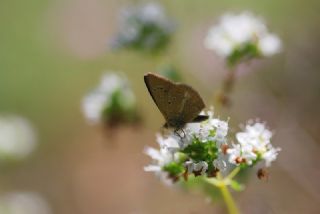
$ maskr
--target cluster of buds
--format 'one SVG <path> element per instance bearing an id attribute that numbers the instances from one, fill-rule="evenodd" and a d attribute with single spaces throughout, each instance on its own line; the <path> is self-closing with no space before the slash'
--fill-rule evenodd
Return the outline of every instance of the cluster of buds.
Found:
<path id="1" fill-rule="evenodd" d="M 260 57 L 269 57 L 281 51 L 281 42 L 277 35 L 269 32 L 267 26 L 261 18 L 255 16 L 249 12 L 244 12 L 238 15 L 232 14 L 227 14 L 222 16 L 219 23 L 210 29 L 204 43 L 205 47 L 209 49 L 214 50 L 217 54 L 226 59 L 228 64 L 232 66 L 242 61 Z"/>
<path id="2" fill-rule="evenodd" d="M 120 48 L 124 48 L 150 52 L 157 52 L 164 49 L 170 41 L 171 36 L 175 29 L 175 25 L 171 19 L 167 17 L 162 7 L 155 3 L 148 3 L 148 4 L 130 7 L 126 9 L 121 13 L 119 27 L 120 28 L 118 33 L 112 44 L 113 48 L 119 49 Z"/>
<path id="3" fill-rule="evenodd" d="M 153 163 L 145 167 L 145 171 L 152 171 L 166 183 L 171 184 L 177 181 L 181 178 L 187 179 L 190 174 L 197 176 L 215 177 L 218 172 L 225 174 L 229 172 L 235 167 L 241 165 L 242 168 L 252 166 L 259 162 L 264 160 L 267 167 L 275 160 L 280 149 L 272 146 L 270 142 L 272 134 L 263 123 L 257 122 L 253 124 L 248 123 L 244 131 L 238 132 L 236 136 L 237 143 L 230 143 L 228 136 L 228 122 L 213 117 L 213 112 L 209 111 L 205 113 L 209 116 L 209 119 L 201 123 L 191 123 L 186 125 L 181 136 L 173 132 L 167 136 L 157 135 L 157 141 L 161 149 L 147 147 L 144 152 L 153 159 Z"/>
<path id="4" fill-rule="evenodd" d="M 85 96 L 82 102 L 82 106 L 83 112 L 88 121 L 94 124 L 102 122 L 102 123 L 113 124 L 121 122 L 134 122 L 137 120 L 136 101 L 135 96 L 132 90 L 126 77 L 122 73 L 121 75 L 114 72 L 103 74 L 101 82 L 97 87 Z"/>

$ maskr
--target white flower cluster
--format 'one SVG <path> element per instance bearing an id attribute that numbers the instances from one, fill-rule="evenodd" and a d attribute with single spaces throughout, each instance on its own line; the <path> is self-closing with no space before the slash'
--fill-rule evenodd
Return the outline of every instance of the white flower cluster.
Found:
<path id="1" fill-rule="evenodd" d="M 210 163 L 205 160 L 193 160 L 192 157 L 186 157 L 182 150 L 186 149 L 196 141 L 202 145 L 208 144 L 209 142 L 214 143 L 214 147 L 218 149 L 216 153 L 221 153 L 221 146 L 227 143 L 228 123 L 213 117 L 213 112 L 209 111 L 207 113 L 209 119 L 201 123 L 189 123 L 183 130 L 180 137 L 177 133 L 172 133 L 170 136 L 164 137 L 158 134 L 157 137 L 157 141 L 160 147 L 160 150 L 149 147 L 145 149 L 145 153 L 151 157 L 154 161 L 154 164 L 144 167 L 145 171 L 153 171 L 167 183 L 170 183 L 168 172 L 164 171 L 165 166 L 173 162 L 180 164 L 180 166 L 190 174 L 196 172 L 203 174 L 207 172 L 209 164 L 213 165 L 218 170 L 225 171 L 225 161 L 227 158 L 220 155 L 217 157 Z"/>
<path id="2" fill-rule="evenodd" d="M 37 140 L 35 132 L 30 122 L 23 118 L 16 116 L 10 115 L 5 116 L 1 116 L 0 119 L 0 159 L 22 159 L 26 157 L 32 153 L 36 146 Z"/>
<path id="3" fill-rule="evenodd" d="M 236 133 L 237 144 L 231 144 L 227 142 L 228 128 L 228 122 L 213 118 L 213 111 L 209 111 L 205 114 L 209 116 L 208 120 L 200 123 L 188 123 L 178 135 L 175 131 L 168 136 L 157 135 L 157 141 L 160 147 L 159 150 L 147 147 L 144 152 L 153 159 L 153 163 L 145 167 L 145 171 L 152 171 L 169 185 L 178 180 L 182 177 L 187 178 L 188 174 L 201 175 L 205 175 L 209 177 L 215 176 L 218 171 L 222 174 L 225 175 L 236 166 L 250 167 L 261 161 L 265 162 L 266 167 L 270 166 L 272 161 L 276 159 L 278 154 L 281 149 L 273 147 L 270 141 L 273 133 L 267 129 L 264 123 L 257 122 L 255 123 L 249 122 L 246 126 L 244 131 Z"/>
<path id="4" fill-rule="evenodd" d="M 265 56 L 270 56 L 280 52 L 281 48 L 281 42 L 279 38 L 274 34 L 268 32 L 266 25 L 262 19 L 255 16 L 249 12 L 244 12 L 238 15 L 232 14 L 227 14 L 222 16 L 218 25 L 214 26 L 210 29 L 206 38 L 204 42 L 205 47 L 212 50 L 216 51 L 218 55 L 228 58 L 236 52 L 245 49 L 245 46 L 250 45 L 254 47 L 257 51 L 258 55 Z"/>
<path id="5" fill-rule="evenodd" d="M 257 122 L 253 124 L 247 124 L 244 131 L 236 133 L 236 138 L 239 143 L 234 145 L 226 151 L 230 155 L 229 158 L 230 163 L 237 165 L 243 163 L 248 165 L 252 165 L 255 161 L 264 160 L 268 168 L 273 160 L 274 161 L 277 157 L 278 153 L 282 149 L 273 147 L 270 141 L 272 136 L 272 132 L 266 128 L 265 124 Z"/>
<path id="6" fill-rule="evenodd" d="M 52 212 L 47 202 L 43 197 L 36 193 L 32 192 L 13 192 L 0 196 L 0 213 L 3 214 L 51 214 Z"/>
<path id="7" fill-rule="evenodd" d="M 114 105 L 114 97 L 116 94 L 118 99 L 117 101 L 120 106 L 117 107 L 126 110 L 130 110 L 134 108 L 136 102 L 135 97 L 130 87 L 129 88 L 129 83 L 125 76 L 112 72 L 103 75 L 101 82 L 94 90 L 84 97 L 82 104 L 82 109 L 85 116 L 89 122 L 93 123 L 97 123 L 102 121 L 106 110 Z"/>

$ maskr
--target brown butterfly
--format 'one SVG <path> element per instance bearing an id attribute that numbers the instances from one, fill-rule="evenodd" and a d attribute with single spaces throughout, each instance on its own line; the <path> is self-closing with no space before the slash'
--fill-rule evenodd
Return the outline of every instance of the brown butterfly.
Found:
<path id="1" fill-rule="evenodd" d="M 155 74 L 151 73 L 144 74 L 144 80 L 150 94 L 158 108 L 164 117 L 166 121 L 164 127 L 169 128 L 173 128 L 176 130 L 182 129 L 186 123 L 195 122 L 200 122 L 208 119 L 208 116 L 198 114 L 204 109 L 205 105 L 202 99 L 198 93 L 192 87 L 182 83 L 175 83 L 165 78 Z"/>

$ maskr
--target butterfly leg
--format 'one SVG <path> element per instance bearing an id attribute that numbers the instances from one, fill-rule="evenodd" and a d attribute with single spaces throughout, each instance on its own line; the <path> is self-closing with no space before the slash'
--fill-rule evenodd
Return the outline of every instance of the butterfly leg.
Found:
<path id="1" fill-rule="evenodd" d="M 178 136 L 178 138 L 179 136 L 181 140 L 182 139 L 186 137 L 186 134 L 184 130 L 182 129 L 175 129 L 174 132 L 174 134 Z"/>

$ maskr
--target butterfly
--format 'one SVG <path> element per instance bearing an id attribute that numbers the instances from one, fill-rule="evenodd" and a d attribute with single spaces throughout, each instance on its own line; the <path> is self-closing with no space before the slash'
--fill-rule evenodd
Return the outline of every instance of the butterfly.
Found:
<path id="1" fill-rule="evenodd" d="M 148 73 L 144 75 L 144 80 L 147 88 L 150 94 L 158 108 L 164 117 L 166 121 L 164 128 L 174 128 L 176 132 L 176 130 L 182 129 L 187 123 L 196 122 L 200 122 L 208 119 L 208 116 L 204 115 L 199 115 L 205 106 L 204 102 L 197 91 L 194 90 L 191 86 L 181 83 L 176 83 L 169 80 L 161 76 L 152 73 Z"/>

